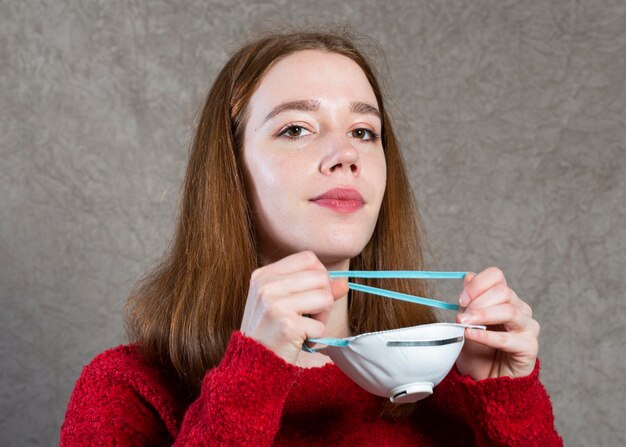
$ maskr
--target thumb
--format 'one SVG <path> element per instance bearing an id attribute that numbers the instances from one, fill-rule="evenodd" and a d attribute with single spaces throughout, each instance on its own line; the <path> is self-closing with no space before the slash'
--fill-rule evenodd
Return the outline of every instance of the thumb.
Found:
<path id="1" fill-rule="evenodd" d="M 465 286 L 476 276 L 477 276 L 475 273 L 471 272 L 467 272 L 465 276 L 464 277 L 464 288 L 459 298 L 459 303 L 462 308 L 466 307 L 470 302 L 470 298 L 465 289 Z"/>
<path id="2" fill-rule="evenodd" d="M 335 300 L 339 299 L 343 297 L 348 294 L 349 288 L 347 279 L 339 278 L 341 279 L 334 279 L 330 281 L 331 289 L 332 293 Z"/>

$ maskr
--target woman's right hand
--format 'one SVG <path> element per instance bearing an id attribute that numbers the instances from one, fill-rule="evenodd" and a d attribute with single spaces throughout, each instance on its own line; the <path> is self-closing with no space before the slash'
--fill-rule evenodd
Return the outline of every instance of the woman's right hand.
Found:
<path id="1" fill-rule="evenodd" d="M 305 339 L 323 337 L 325 333 L 325 324 L 328 319 L 330 310 L 336 299 L 346 295 L 348 291 L 347 281 L 343 279 L 330 280 L 328 271 L 312 251 L 304 251 L 286 257 L 278 261 L 259 268 L 252 273 L 248 295 L 240 331 L 247 336 L 253 338 L 289 363 L 294 365 Z"/>

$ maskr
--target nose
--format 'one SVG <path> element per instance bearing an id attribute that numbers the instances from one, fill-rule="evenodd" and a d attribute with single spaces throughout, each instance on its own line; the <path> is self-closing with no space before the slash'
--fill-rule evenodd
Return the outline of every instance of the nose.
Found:
<path id="1" fill-rule="evenodd" d="M 320 169 L 322 173 L 328 175 L 333 173 L 342 172 L 351 173 L 357 176 L 360 172 L 360 161 L 359 152 L 352 145 L 348 137 L 340 136 L 335 136 L 328 143 L 330 147 L 329 151 L 321 163 Z"/>

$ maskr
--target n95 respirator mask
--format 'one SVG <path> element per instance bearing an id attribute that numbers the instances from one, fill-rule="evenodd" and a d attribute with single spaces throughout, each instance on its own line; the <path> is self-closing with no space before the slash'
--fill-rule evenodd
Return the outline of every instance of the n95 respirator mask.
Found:
<path id="1" fill-rule="evenodd" d="M 452 368 L 464 344 L 464 329 L 468 327 L 484 329 L 484 326 L 474 326 L 451 323 L 436 323 L 398 329 L 368 333 L 342 339 L 317 339 L 318 343 L 328 343 L 326 347 L 308 351 L 319 352 L 329 356 L 340 370 L 367 391 L 375 395 L 388 398 L 395 403 L 404 403 L 415 402 L 431 394 L 435 386 L 439 384 Z"/>
<path id="2" fill-rule="evenodd" d="M 403 328 L 361 334 L 343 339 L 328 338 L 310 339 L 306 342 L 327 345 L 321 348 L 312 349 L 305 343 L 302 347 L 305 351 L 322 353 L 330 357 L 340 370 L 367 391 L 375 395 L 388 398 L 395 403 L 408 403 L 420 400 L 433 393 L 433 388 L 441 382 L 452 368 L 464 344 L 464 328 L 485 329 L 487 327 L 452 323 L 434 323 Z M 385 271 L 375 272 L 349 271 L 351 272 L 329 272 L 331 277 L 367 277 L 438 278 L 463 278 L 466 272 Z M 458 305 L 421 297 L 414 296 L 349 282 L 350 289 L 394 299 L 451 310 L 458 310 Z"/>

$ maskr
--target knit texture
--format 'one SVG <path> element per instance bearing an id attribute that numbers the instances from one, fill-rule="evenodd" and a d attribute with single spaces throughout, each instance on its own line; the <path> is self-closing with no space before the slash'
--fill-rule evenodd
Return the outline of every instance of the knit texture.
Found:
<path id="1" fill-rule="evenodd" d="M 239 446 L 327 446 L 338 445 L 361 446 L 563 446 L 562 441 L 555 430 L 551 404 L 545 389 L 539 381 L 539 361 L 532 375 L 521 378 L 503 378 L 475 381 L 453 369 L 431 396 L 419 402 L 408 419 L 397 420 L 379 415 L 385 399 L 370 394 L 354 383 L 332 363 L 320 367 L 302 368 L 289 364 L 254 340 L 236 330 L 220 364 L 208 372 L 203 381 L 200 394 L 194 402 L 188 402 L 177 385 L 165 373 L 145 362 L 135 345 L 124 345 L 105 351 L 84 368 L 70 399 L 60 437 L 60 446 L 140 446 L 147 445 L 204 446 L 208 445 Z"/>

